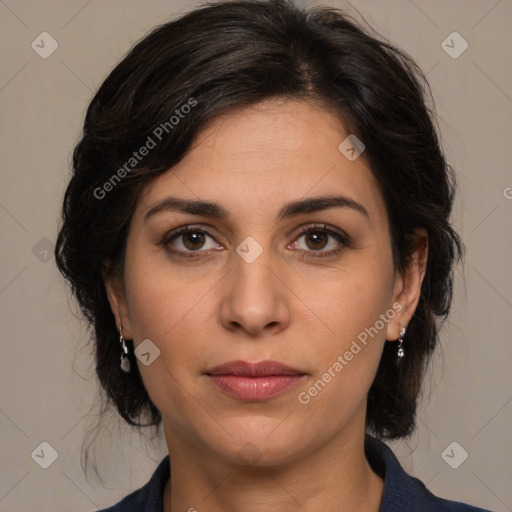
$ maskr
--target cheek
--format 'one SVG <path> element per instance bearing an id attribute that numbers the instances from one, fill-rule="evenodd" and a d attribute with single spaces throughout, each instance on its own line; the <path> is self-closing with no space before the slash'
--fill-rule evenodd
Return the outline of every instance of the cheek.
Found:
<path id="1" fill-rule="evenodd" d="M 381 315 L 389 308 L 393 293 L 394 273 L 390 254 L 384 254 L 380 256 L 377 250 L 350 254 L 336 270 L 320 279 L 313 274 L 301 278 L 308 284 L 303 293 L 305 302 L 323 323 L 326 329 L 324 335 L 337 340 L 342 344 L 348 342 L 366 329 L 374 325 Z M 386 333 L 379 324 L 382 335 Z"/>
<path id="2" fill-rule="evenodd" d="M 172 339 L 175 332 L 185 323 L 189 329 L 197 329 L 198 322 L 191 322 L 191 317 L 200 313 L 201 308 L 199 304 L 213 281 L 204 271 L 190 272 L 184 272 L 180 266 L 172 263 L 162 248 L 150 244 L 141 234 L 139 238 L 128 239 L 127 255 L 125 265 L 125 281 L 127 305 L 134 342 L 146 338 L 154 339 L 155 343 L 165 343 L 168 337 Z"/>
<path id="3" fill-rule="evenodd" d="M 190 391 L 193 390 L 196 369 L 201 367 L 201 357 L 204 352 L 199 344 L 204 337 L 205 323 L 212 322 L 204 316 L 204 296 L 209 287 L 194 285 L 175 273 L 167 275 L 156 265 L 134 258 L 131 265 L 126 265 L 126 280 L 127 302 L 135 349 L 143 340 L 148 339 L 157 347 L 159 354 L 150 365 L 145 365 L 138 359 L 137 364 L 145 387 L 154 404 L 175 427 L 186 432 L 187 419 L 200 415 L 194 400 L 190 400 Z"/>
<path id="4" fill-rule="evenodd" d="M 205 294 L 203 286 L 189 287 L 178 279 L 159 279 L 155 280 L 149 278 L 131 283 L 134 287 L 138 284 L 138 289 L 134 291 L 130 299 L 129 312 L 135 348 L 139 345 L 142 340 L 149 339 L 157 346 L 161 354 L 149 368 L 139 364 L 143 377 L 146 371 L 148 376 L 160 378 L 160 374 L 166 373 L 175 378 L 180 380 L 188 377 L 187 372 L 191 373 L 192 369 L 197 367 L 202 353 L 200 345 L 205 338 L 205 326 L 211 325 L 212 320 L 207 318 Z M 186 285 L 184 290 L 181 285 Z"/>
<path id="5" fill-rule="evenodd" d="M 143 365 L 139 359 L 137 362 L 141 375 L 151 397 L 156 402 L 154 394 L 160 389 L 164 389 L 168 392 L 175 388 L 174 379 L 179 377 L 184 368 L 191 365 L 197 355 L 189 341 L 195 339 L 201 322 L 197 321 L 198 307 L 194 307 L 201 299 L 201 289 L 182 279 L 183 275 L 175 270 L 170 274 L 171 268 L 161 253 L 152 249 L 142 250 L 131 247 L 129 239 L 125 264 L 125 283 L 127 307 L 134 346 L 136 350 L 143 340 L 149 339 L 156 346 L 158 355 L 150 365 Z"/>
<path id="6" fill-rule="evenodd" d="M 395 317 L 395 311 L 391 306 L 394 273 L 390 256 L 380 257 L 375 252 L 368 256 L 354 257 L 353 262 L 347 258 L 345 267 L 326 279 L 308 287 L 306 294 L 308 304 L 315 313 L 315 322 L 320 325 L 321 332 L 315 344 L 314 357 L 318 362 L 319 371 L 314 377 L 322 380 L 331 391 L 343 393 L 346 401 L 350 395 L 356 401 L 363 399 L 371 384 L 378 366 L 385 340 L 387 324 Z M 322 382 L 317 386 L 322 388 Z"/>

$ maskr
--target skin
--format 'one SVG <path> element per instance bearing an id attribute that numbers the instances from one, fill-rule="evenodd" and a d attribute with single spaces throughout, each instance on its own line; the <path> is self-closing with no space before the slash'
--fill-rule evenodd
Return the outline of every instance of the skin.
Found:
<path id="1" fill-rule="evenodd" d="M 271 100 L 216 118 L 200 133 L 188 154 L 174 167 L 150 183 L 141 194 L 130 225 L 123 279 L 107 278 L 106 286 L 112 310 L 125 338 L 134 340 L 135 348 L 147 337 L 160 349 L 160 354 L 148 367 L 136 361 L 150 397 L 161 413 L 171 462 L 171 476 L 164 493 L 164 512 L 188 510 L 274 512 L 355 510 L 378 512 L 384 482 L 371 468 L 364 454 L 365 414 L 367 396 L 386 340 L 397 340 L 401 326 L 407 326 L 418 303 L 428 247 L 425 230 L 416 231 L 417 247 L 408 270 L 402 276 L 394 271 L 385 203 L 363 156 L 351 162 L 337 148 L 347 135 L 338 117 L 311 102 Z M 283 362 L 308 374 L 296 387 L 263 402 L 241 401 L 218 391 L 203 372 L 216 365 L 238 359 L 253 362 L 268 360 Z M 298 402 L 298 394 L 309 389 L 350 347 L 352 341 L 397 302 L 402 308 L 307 405 Z M 277 221 L 276 215 L 286 202 L 325 195 L 345 195 L 364 206 L 369 217 L 352 208 L 330 208 Z M 221 220 L 187 213 L 163 210 L 144 221 L 146 213 L 159 201 L 168 196 L 215 201 L 229 211 L 229 218 Z M 235 251 L 247 236 L 253 237 L 264 251 L 250 264 Z M 319 224 L 347 233 L 351 240 L 346 246 L 320 228 L 312 231 L 323 238 L 299 233 L 299 228 Z M 181 235 L 170 241 L 167 235 L 183 225 L 198 225 L 210 233 L 199 239 Z M 241 460 L 251 442 L 253 460 Z M 195 257 L 180 257 L 165 249 L 169 247 Z M 338 248 L 342 251 L 323 258 L 318 255 Z"/>

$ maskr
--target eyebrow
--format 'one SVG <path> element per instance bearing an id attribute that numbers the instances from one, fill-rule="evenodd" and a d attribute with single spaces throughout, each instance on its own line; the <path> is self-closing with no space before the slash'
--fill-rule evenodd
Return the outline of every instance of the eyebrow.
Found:
<path id="1" fill-rule="evenodd" d="M 341 195 L 324 195 L 326 196 L 312 197 L 286 203 L 277 216 L 277 221 L 301 215 L 320 211 L 332 208 L 348 208 L 363 214 L 369 221 L 369 216 L 368 212 L 363 205 L 348 197 Z M 221 220 L 229 219 L 230 215 L 228 211 L 217 203 L 200 200 L 185 199 L 169 196 L 155 203 L 145 214 L 144 221 L 160 212 L 179 212 L 189 214 L 209 217 Z"/>

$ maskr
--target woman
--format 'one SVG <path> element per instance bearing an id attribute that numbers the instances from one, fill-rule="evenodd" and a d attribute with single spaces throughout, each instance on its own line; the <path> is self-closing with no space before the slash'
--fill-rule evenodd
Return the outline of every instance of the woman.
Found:
<path id="1" fill-rule="evenodd" d="M 420 481 L 406 474 L 389 448 L 379 439 L 397 439 L 411 434 L 423 371 L 436 345 L 439 319 L 447 315 L 451 304 L 453 266 L 462 253 L 460 239 L 449 224 L 455 182 L 441 149 L 425 96 L 429 85 L 408 55 L 364 31 L 353 19 L 329 7 L 303 11 L 287 0 L 216 2 L 159 27 L 137 44 L 107 78 L 89 105 L 82 139 L 74 151 L 74 173 L 66 192 L 55 258 L 95 331 L 97 373 L 107 398 L 130 425 L 163 425 L 169 456 L 163 459 L 148 483 L 107 511 L 250 511 L 459 511 L 484 510 L 433 496 Z"/>

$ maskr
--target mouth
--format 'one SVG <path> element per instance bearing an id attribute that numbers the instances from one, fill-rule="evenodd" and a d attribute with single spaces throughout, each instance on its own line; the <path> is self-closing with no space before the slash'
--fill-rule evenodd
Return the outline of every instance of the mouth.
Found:
<path id="1" fill-rule="evenodd" d="M 241 400 L 258 401 L 266 400 L 281 394 L 295 386 L 306 378 L 307 373 L 275 361 L 263 361 L 256 363 L 241 361 L 231 361 L 207 370 L 205 374 L 216 389 L 230 396 Z"/>

